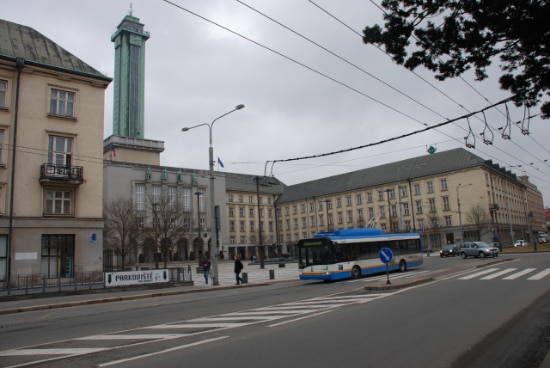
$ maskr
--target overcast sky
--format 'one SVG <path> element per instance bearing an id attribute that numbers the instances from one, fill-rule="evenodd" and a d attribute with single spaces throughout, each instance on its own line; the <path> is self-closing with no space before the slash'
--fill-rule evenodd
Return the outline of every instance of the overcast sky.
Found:
<path id="1" fill-rule="evenodd" d="M 419 69 L 413 73 L 393 63 L 389 57 L 374 46 L 363 44 L 360 34 L 366 25 L 382 24 L 382 12 L 375 4 L 381 0 L 241 0 L 171 0 L 173 4 L 160 0 L 102 0 L 86 1 L 64 0 L 2 0 L 1 18 L 33 28 L 109 77 L 114 77 L 114 44 L 109 39 L 130 9 L 151 34 L 146 46 L 145 138 L 164 141 L 165 150 L 161 157 L 161 165 L 208 170 L 208 127 L 202 127 L 183 133 L 180 128 L 210 122 L 242 103 L 246 107 L 215 122 L 213 130 L 214 158 L 219 157 L 226 166 L 221 171 L 259 175 L 273 175 L 289 185 L 427 154 L 427 147 L 434 146 L 439 151 L 465 146 L 465 137 L 469 135 L 468 121 L 464 119 L 400 139 L 395 138 L 478 111 L 510 96 L 498 87 L 499 61 L 495 60 L 490 79 L 477 83 L 470 73 L 461 78 L 439 83 L 427 70 Z M 504 105 L 486 110 L 487 128 L 481 113 L 469 118 L 471 152 L 485 159 L 489 159 L 519 175 L 527 175 L 543 194 L 546 207 L 550 202 L 550 123 L 537 116 L 522 124 L 527 136 L 520 131 L 525 110 L 508 104 L 512 123 L 509 139 L 503 139 L 501 128 L 506 126 L 506 109 Z M 106 92 L 104 137 L 112 135 L 112 84 Z M 272 161 L 327 154 L 362 146 L 367 147 L 333 155 L 271 164 Z M 485 144 L 480 133 L 485 132 L 489 139 L 493 144 Z M 531 115 L 540 113 L 537 108 L 530 111 Z"/>

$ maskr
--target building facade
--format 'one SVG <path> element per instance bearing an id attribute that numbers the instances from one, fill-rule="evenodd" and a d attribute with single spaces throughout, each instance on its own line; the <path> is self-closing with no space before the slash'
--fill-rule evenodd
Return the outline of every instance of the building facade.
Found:
<path id="1" fill-rule="evenodd" d="M 414 158 L 287 187 L 277 203 L 280 214 L 281 241 L 288 244 L 295 243 L 299 238 L 311 237 L 315 232 L 330 231 L 336 228 L 362 227 L 366 226 L 379 227 L 389 232 L 415 231 L 422 234 L 424 246 L 430 249 L 438 249 L 444 244 L 473 240 L 482 240 L 510 245 L 517 239 L 535 239 L 530 223 L 530 213 L 543 212 L 542 195 L 526 178 L 520 180 L 512 173 L 459 147 L 453 150 Z"/>
<path id="2" fill-rule="evenodd" d="M 1 145 L 0 176 L 0 280 L 9 282 L 17 275 L 38 275 L 42 277 L 74 277 L 76 273 L 102 271 L 103 191 L 103 164 L 101 146 L 103 139 L 104 93 L 111 80 L 32 28 L 6 21 L 0 20 L 0 141 Z"/>

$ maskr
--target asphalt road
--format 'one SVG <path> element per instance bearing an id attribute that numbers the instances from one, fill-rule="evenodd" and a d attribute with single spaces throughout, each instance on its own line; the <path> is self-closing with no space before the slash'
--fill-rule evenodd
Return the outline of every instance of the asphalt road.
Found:
<path id="1" fill-rule="evenodd" d="M 539 367 L 548 349 L 550 294 L 549 254 L 499 257 L 500 264 L 490 259 L 426 259 L 424 267 L 401 274 L 391 274 L 392 286 L 413 285 L 402 280 L 434 279 L 434 281 L 406 287 L 364 289 L 369 286 L 385 284 L 385 276 L 334 283 L 305 283 L 296 281 L 252 287 L 221 288 L 212 292 L 191 293 L 30 312 L 0 316 L 0 367 L 47 367 L 70 366 L 89 367 L 112 366 L 117 367 L 186 366 L 217 367 L 221 365 L 232 367 L 328 367 L 332 366 L 389 367 Z"/>

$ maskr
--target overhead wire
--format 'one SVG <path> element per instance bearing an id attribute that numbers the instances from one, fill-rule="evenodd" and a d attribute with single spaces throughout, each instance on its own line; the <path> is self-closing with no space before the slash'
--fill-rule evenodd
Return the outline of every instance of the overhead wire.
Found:
<path id="1" fill-rule="evenodd" d="M 330 17 L 358 36 L 362 38 L 362 35 L 333 14 L 316 3 L 312 0 L 307 1 L 316 7 Z M 463 105 L 445 93 L 414 71 L 406 69 L 433 88 L 441 94 L 466 111 L 470 111 Z M 468 86 L 472 89 L 486 101 L 491 104 L 492 102 L 461 76 L 459 78 Z M 515 142 L 510 141 L 516 146 L 524 152 L 537 159 L 537 157 L 530 152 L 526 150 L 520 145 Z M 377 45 L 372 45 L 377 49 L 392 58 L 385 50 Z M 378 8 L 381 12 L 385 13 L 385 10 L 382 8 L 372 0 L 369 1 Z M 498 147 L 493 147 L 502 153 L 512 157 L 508 152 Z M 531 139 L 546 151 L 550 153 L 550 151 L 530 136 Z M 497 108 L 495 109 L 506 117 L 509 118 L 509 114 L 505 114 Z M 489 154 L 478 148 L 478 150 L 489 156 Z M 498 129 L 491 126 L 492 130 L 496 130 Z M 472 132 L 471 127 L 467 132 Z M 462 129 L 466 128 L 456 125 Z M 483 121 L 487 125 L 487 120 Z M 549 167 L 548 163 L 544 163 Z M 477 115 L 476 118 L 480 119 Z"/>

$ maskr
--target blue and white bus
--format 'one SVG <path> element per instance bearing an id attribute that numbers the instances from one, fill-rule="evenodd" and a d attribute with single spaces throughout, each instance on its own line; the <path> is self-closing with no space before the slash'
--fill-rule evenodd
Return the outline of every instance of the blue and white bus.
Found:
<path id="1" fill-rule="evenodd" d="M 384 247 L 391 248 L 393 255 L 393 259 L 388 265 L 388 270 L 393 271 L 397 270 L 404 271 L 409 268 L 421 266 L 423 262 L 421 239 L 419 233 L 409 233 L 387 234 L 382 229 L 366 228 L 354 228 L 337 230 L 330 232 L 317 233 L 311 238 L 300 240 L 297 245 L 299 257 L 299 275 L 301 280 L 318 280 L 331 281 L 354 278 L 358 278 L 361 276 L 386 272 L 386 264 L 381 261 L 379 257 L 380 249 Z"/>

